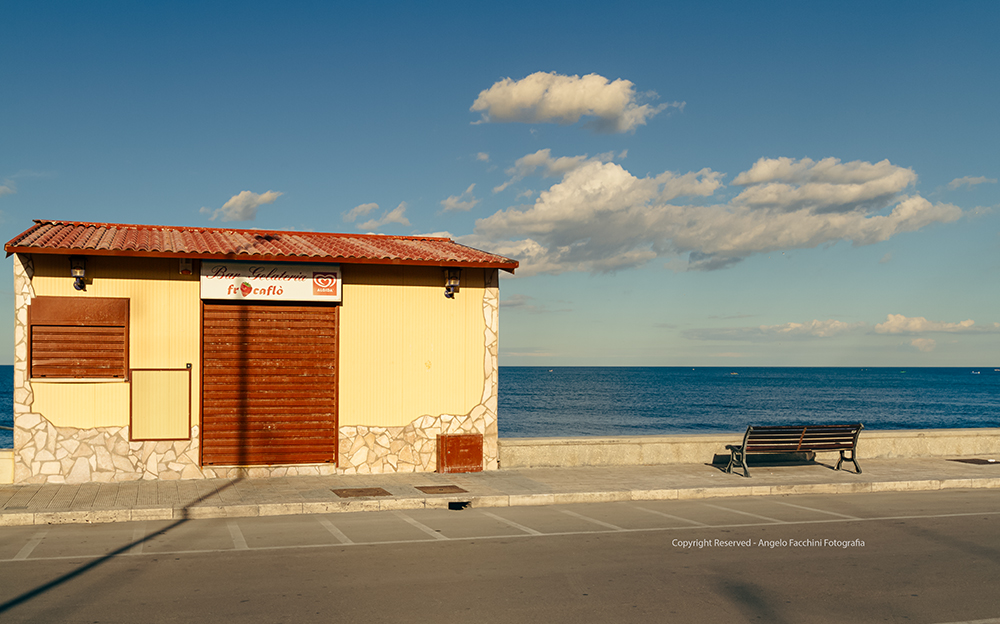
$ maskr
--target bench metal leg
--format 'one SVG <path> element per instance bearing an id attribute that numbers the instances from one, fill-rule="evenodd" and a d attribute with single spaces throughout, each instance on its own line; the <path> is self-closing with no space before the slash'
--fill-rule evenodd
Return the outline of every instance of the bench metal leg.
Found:
<path id="1" fill-rule="evenodd" d="M 743 468 L 744 476 L 748 479 L 750 476 L 747 467 L 745 454 L 740 450 L 731 447 L 731 456 L 726 468 L 726 473 L 732 473 L 732 468 L 741 466 Z M 737 461 L 737 456 L 739 456 L 739 461 Z"/>
<path id="2" fill-rule="evenodd" d="M 840 470 L 842 464 L 846 459 L 854 464 L 855 468 L 856 474 L 861 474 L 862 472 L 856 459 L 855 452 L 852 448 L 849 452 L 850 452 L 850 457 L 845 457 L 845 450 L 840 450 L 840 458 L 836 465 L 835 470 Z"/>

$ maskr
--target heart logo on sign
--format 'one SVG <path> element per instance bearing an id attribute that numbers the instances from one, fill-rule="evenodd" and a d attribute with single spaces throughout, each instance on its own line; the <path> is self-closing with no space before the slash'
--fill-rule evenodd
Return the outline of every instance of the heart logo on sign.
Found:
<path id="1" fill-rule="evenodd" d="M 313 272 L 313 294 L 318 295 L 337 296 L 338 292 L 338 273 L 334 272 Z"/>

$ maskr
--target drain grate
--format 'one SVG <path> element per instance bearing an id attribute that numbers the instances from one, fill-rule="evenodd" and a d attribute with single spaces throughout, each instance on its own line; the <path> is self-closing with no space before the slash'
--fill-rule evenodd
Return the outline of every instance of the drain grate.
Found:
<path id="1" fill-rule="evenodd" d="M 982 465 L 989 465 L 991 464 L 1000 465 L 1000 462 L 994 459 L 972 458 L 967 458 L 963 459 L 952 459 L 948 461 L 952 461 L 971 464 Z"/>
<path id="2" fill-rule="evenodd" d="M 415 486 L 415 488 L 427 494 L 455 494 L 468 492 L 466 490 L 454 485 L 434 485 L 430 486 Z"/>
<path id="3" fill-rule="evenodd" d="M 389 492 L 382 488 L 378 487 L 374 487 L 370 488 L 355 488 L 335 489 L 331 490 L 339 497 L 344 498 L 367 497 L 388 496 L 392 495 Z"/>

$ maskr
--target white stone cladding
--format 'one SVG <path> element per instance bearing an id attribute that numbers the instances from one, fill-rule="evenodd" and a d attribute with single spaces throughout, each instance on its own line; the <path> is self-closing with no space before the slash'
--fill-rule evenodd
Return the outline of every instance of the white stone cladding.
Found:
<path id="1" fill-rule="evenodd" d="M 28 375 L 28 341 L 28 307 L 34 295 L 32 280 L 34 269 L 31 255 L 13 254 L 13 262 L 15 303 L 15 340 L 13 395 L 13 409 L 16 425 L 17 415 L 30 412 L 33 401 L 33 396 L 30 381 Z"/>

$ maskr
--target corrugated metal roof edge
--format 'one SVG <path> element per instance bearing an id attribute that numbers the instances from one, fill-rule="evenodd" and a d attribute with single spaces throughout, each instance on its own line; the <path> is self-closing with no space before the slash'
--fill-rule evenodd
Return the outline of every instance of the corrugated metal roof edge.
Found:
<path id="1" fill-rule="evenodd" d="M 500 268 L 513 273 L 519 263 L 512 260 L 508 262 L 440 261 L 387 258 L 365 258 L 322 256 L 306 256 L 251 254 L 217 254 L 173 252 L 116 251 L 81 249 L 41 249 L 34 247 L 18 247 L 4 246 L 8 257 L 14 253 L 24 253 L 56 255 L 66 255 L 118 257 L 173 258 L 183 258 L 207 260 L 225 260 L 240 261 L 317 263 L 330 264 L 355 264 L 431 266 L 467 268 Z"/>
<path id="2" fill-rule="evenodd" d="M 49 224 L 88 227 L 99 227 L 144 230 L 166 230 L 188 232 L 214 232 L 247 233 L 270 235 L 278 234 L 312 236 L 323 236 L 343 238 L 374 238 L 383 239 L 387 238 L 405 240 L 420 240 L 455 241 L 447 237 L 374 234 L 354 234 L 348 233 L 253 229 L 223 228 L 138 224 L 131 224 L 38 219 L 34 219 L 33 223 L 37 225 Z M 18 236 L 28 233 L 31 229 Z"/>
<path id="3" fill-rule="evenodd" d="M 47 253 L 53 255 L 70 255 L 209 259 L 222 259 L 244 261 L 299 262 L 361 264 L 380 264 L 480 268 L 500 268 L 513 273 L 519 265 L 518 261 L 463 245 L 445 237 L 303 232 L 276 230 L 266 230 L 186 227 L 180 226 L 161 226 L 43 220 L 35 219 L 35 225 L 7 242 L 4 247 L 7 257 L 15 253 Z M 95 227 L 107 227 L 198 232 L 221 232 L 267 234 L 288 234 L 312 236 L 318 235 L 343 238 L 359 238 L 440 241 L 503 258 L 507 262 L 438 261 L 321 256 L 246 254 L 216 254 L 196 252 L 130 251 L 60 248 L 44 248 L 19 246 L 14 243 L 30 234 L 34 229 L 43 224 Z"/>

